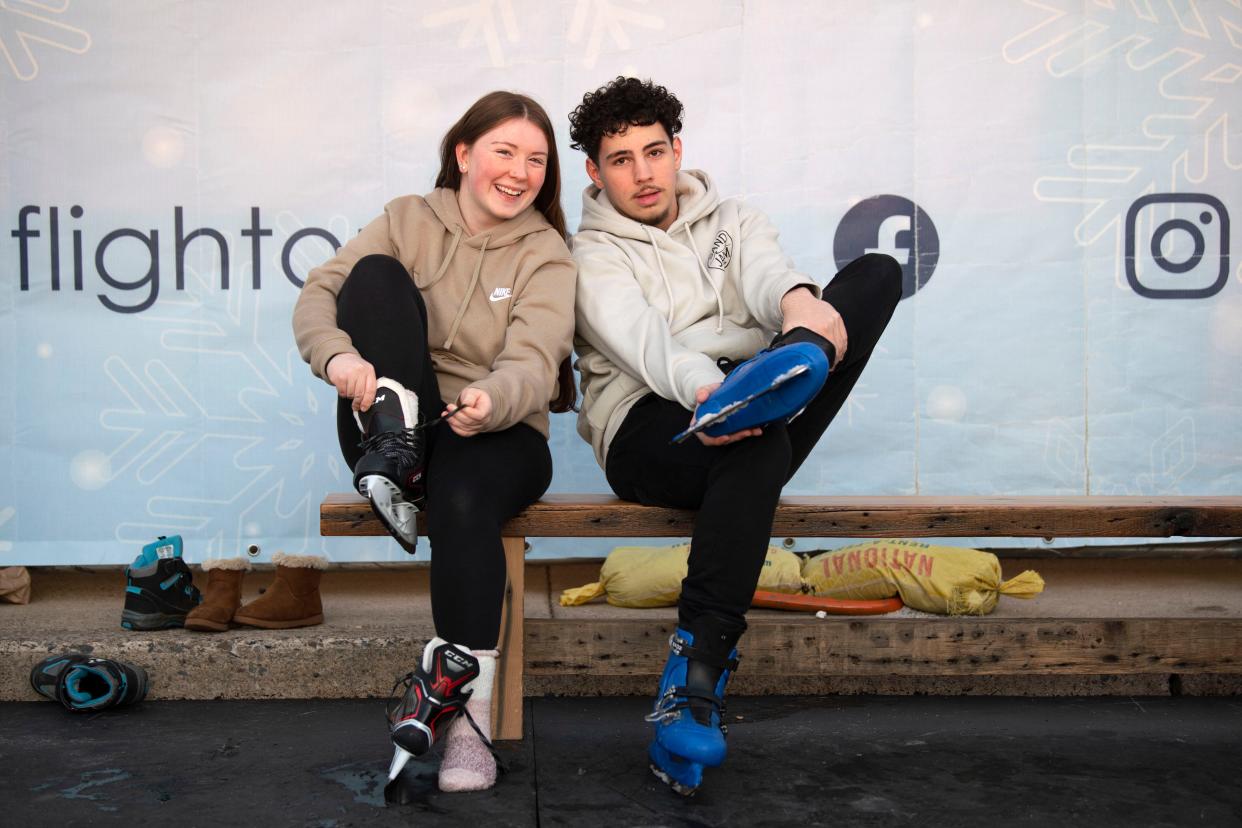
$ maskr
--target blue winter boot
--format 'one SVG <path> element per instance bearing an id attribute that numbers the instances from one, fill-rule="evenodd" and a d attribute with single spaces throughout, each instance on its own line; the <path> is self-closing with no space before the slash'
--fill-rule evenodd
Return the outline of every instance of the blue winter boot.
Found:
<path id="1" fill-rule="evenodd" d="M 683 796 L 692 796 L 701 784 L 703 768 L 721 766 L 726 756 L 726 727 L 723 723 L 725 686 L 738 665 L 738 655 L 734 646 L 741 633 L 741 625 L 723 617 L 707 616 L 696 620 L 694 632 L 680 627 L 670 638 L 670 654 L 662 675 L 653 712 L 645 718 L 654 725 L 654 737 L 649 749 L 650 768 L 655 775 Z"/>

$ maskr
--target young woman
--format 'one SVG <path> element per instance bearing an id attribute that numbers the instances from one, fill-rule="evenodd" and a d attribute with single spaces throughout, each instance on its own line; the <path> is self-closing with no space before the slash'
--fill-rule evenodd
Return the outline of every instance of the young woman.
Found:
<path id="1" fill-rule="evenodd" d="M 432 546 L 431 591 L 436 636 L 406 680 L 406 696 L 389 711 L 396 750 L 389 778 L 395 778 L 409 756 L 421 754 L 446 733 L 447 743 L 439 779 L 443 790 L 479 790 L 494 785 L 496 768 L 487 733 L 506 569 L 500 533 L 502 523 L 542 495 L 551 481 L 547 412 L 572 410 L 576 394 L 568 360 L 573 332 L 576 269 L 566 245 L 556 146 L 551 122 L 542 107 L 527 96 L 497 91 L 478 100 L 443 137 L 436 188 L 426 195 L 399 197 L 323 265 L 311 271 L 293 314 L 293 330 L 303 359 L 339 392 L 337 424 L 342 453 L 355 473 L 354 484 L 401 545 L 412 552 L 417 538 L 415 513 L 427 506 L 427 532 Z"/>

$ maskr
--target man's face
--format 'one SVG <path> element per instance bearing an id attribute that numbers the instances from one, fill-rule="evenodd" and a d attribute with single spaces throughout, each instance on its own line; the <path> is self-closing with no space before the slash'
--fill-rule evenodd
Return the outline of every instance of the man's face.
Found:
<path id="1" fill-rule="evenodd" d="M 622 132 L 605 135 L 601 142 L 598 165 L 588 157 L 586 164 L 588 174 L 597 187 L 604 191 L 613 207 L 624 215 L 639 222 L 666 230 L 677 217 L 676 181 L 683 150 L 679 138 L 670 139 L 663 126 L 656 123 L 648 126 L 631 125 Z"/>

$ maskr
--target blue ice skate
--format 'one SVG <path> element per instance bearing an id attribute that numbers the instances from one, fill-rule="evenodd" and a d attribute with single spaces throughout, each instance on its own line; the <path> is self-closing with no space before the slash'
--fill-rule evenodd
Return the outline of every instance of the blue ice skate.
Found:
<path id="1" fill-rule="evenodd" d="M 739 365 L 727 375 L 719 387 L 698 407 L 693 425 L 672 439 L 676 444 L 701 431 L 713 438 L 791 418 L 801 411 L 818 394 L 829 374 L 830 361 L 823 348 L 806 341 L 797 341 L 786 344 L 776 344 Z"/>
<path id="2" fill-rule="evenodd" d="M 726 756 L 726 727 L 722 721 L 725 687 L 732 672 L 736 671 L 738 662 L 737 650 L 732 647 L 737 635 L 712 636 L 719 640 L 726 640 L 727 648 L 707 646 L 695 647 L 693 633 L 679 627 L 670 638 L 670 653 L 662 675 L 653 712 L 645 718 L 654 725 L 654 737 L 649 748 L 651 772 L 682 796 L 692 796 L 701 784 L 703 768 L 721 766 Z"/>

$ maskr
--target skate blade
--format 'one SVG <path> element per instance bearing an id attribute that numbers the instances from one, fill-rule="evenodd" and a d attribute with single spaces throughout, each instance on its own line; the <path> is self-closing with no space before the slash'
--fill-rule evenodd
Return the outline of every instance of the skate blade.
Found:
<path id="1" fill-rule="evenodd" d="M 381 475 L 366 475 L 359 482 L 358 488 L 360 494 L 368 499 L 374 512 L 390 533 L 407 552 L 414 554 L 417 538 L 416 508 L 404 500 L 397 486 Z"/>
<path id="2" fill-rule="evenodd" d="M 701 784 L 703 765 L 684 760 L 666 750 L 657 743 L 653 743 L 649 749 L 649 766 L 653 774 L 678 794 L 684 797 L 694 796 Z M 662 764 L 677 770 L 686 780 L 678 779 L 665 769 Z"/>
<path id="3" fill-rule="evenodd" d="M 394 754 L 390 766 L 388 774 L 388 781 L 391 782 L 397 778 L 413 754 L 398 746 L 394 746 Z"/>
<path id="4" fill-rule="evenodd" d="M 756 399 L 779 388 L 795 377 L 809 371 L 810 367 L 806 365 L 797 365 L 774 378 L 768 385 L 756 392 L 742 399 L 729 404 L 718 411 L 705 415 L 685 430 L 672 438 L 671 443 L 676 444 L 682 443 L 688 438 L 739 411 Z"/>
<path id="5" fill-rule="evenodd" d="M 653 774 L 671 789 L 678 794 L 684 797 L 691 797 L 695 795 L 699 786 L 691 787 L 679 782 L 663 771 L 655 763 L 649 763 L 649 767 Z"/>

